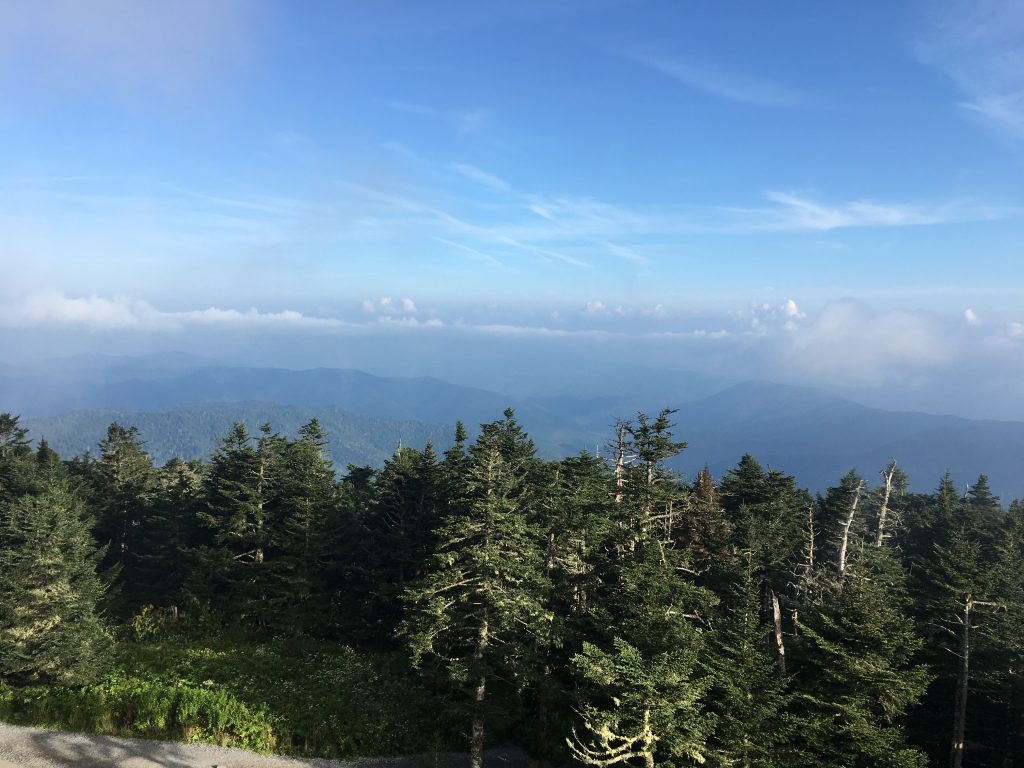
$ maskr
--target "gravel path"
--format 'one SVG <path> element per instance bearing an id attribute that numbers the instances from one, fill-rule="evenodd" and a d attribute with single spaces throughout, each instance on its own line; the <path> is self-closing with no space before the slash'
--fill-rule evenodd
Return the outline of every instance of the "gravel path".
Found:
<path id="1" fill-rule="evenodd" d="M 54 730 L 16 726 L 0 723 L 0 768 L 157 768 L 311 768 L 426 768 L 426 761 L 419 756 L 375 758 L 361 758 L 351 761 L 320 759 L 304 759 L 262 755 L 244 750 L 204 745 L 122 738 L 93 734 L 80 734 Z M 485 768 L 531 768 L 526 755 L 515 747 L 486 752 Z M 468 768 L 468 758 L 464 754 L 444 755 L 440 762 L 446 768 Z"/>
<path id="2" fill-rule="evenodd" d="M 125 768 L 233 768 L 409 768 L 422 762 L 418 759 L 390 758 L 349 762 L 337 760 L 313 759 L 297 759 L 262 755 L 244 750 L 203 745 L 121 738 L 92 734 L 77 734 L 60 731 L 0 724 L 0 768 L 106 768 L 113 766 Z"/>

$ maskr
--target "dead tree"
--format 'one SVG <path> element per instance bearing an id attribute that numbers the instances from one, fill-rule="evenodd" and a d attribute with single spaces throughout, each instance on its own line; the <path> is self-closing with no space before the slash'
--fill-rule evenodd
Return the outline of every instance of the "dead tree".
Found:
<path id="1" fill-rule="evenodd" d="M 970 664 L 972 648 L 972 622 L 976 607 L 998 607 L 999 603 L 974 599 L 972 593 L 967 593 L 960 605 L 957 618 L 959 626 L 959 652 L 956 654 L 960 660 L 956 693 L 950 760 L 951 768 L 962 768 L 965 743 L 966 720 L 970 673 Z"/>
<path id="2" fill-rule="evenodd" d="M 860 498 L 864 489 L 864 483 L 862 480 L 855 490 L 853 496 L 846 519 L 844 520 L 841 532 L 839 553 L 838 558 L 838 575 L 841 581 L 844 576 L 848 561 L 848 553 L 850 532 L 854 522 Z"/>
<path id="3" fill-rule="evenodd" d="M 786 676 L 786 668 L 785 647 L 782 624 L 782 614 L 779 599 L 774 590 L 769 590 L 772 609 L 774 633 L 774 637 L 776 646 L 777 659 L 782 675 Z"/>
<path id="4" fill-rule="evenodd" d="M 589 719 L 584 719 L 584 726 L 592 735 L 592 740 L 589 744 L 580 737 L 574 727 L 572 731 L 572 738 L 566 740 L 571 752 L 575 758 L 585 765 L 600 768 L 626 764 L 635 759 L 642 759 L 645 768 L 654 768 L 654 749 L 656 738 L 651 725 L 650 709 L 644 711 L 643 721 L 634 734 L 626 735 L 614 730 L 608 722 L 597 723 Z"/>
<path id="5" fill-rule="evenodd" d="M 886 526 L 889 510 L 889 503 L 893 489 L 894 479 L 897 469 L 897 461 L 893 459 L 887 469 L 880 471 L 884 481 L 883 499 L 879 512 L 878 528 L 876 533 L 875 544 L 876 547 L 881 547 L 886 539 L 889 535 L 886 530 Z"/>

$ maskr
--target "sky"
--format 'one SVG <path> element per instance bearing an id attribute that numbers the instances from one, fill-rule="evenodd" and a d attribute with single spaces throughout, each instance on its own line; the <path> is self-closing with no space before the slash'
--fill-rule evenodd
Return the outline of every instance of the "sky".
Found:
<path id="1" fill-rule="evenodd" d="M 389 373 L 426 373 L 505 389 L 598 376 L 608 368 L 692 370 L 725 379 L 761 378 L 826 387 L 877 405 L 1024 420 L 1024 4 L 1013 0 L 844 4 L 606 0 L 275 2 L 264 0 L 43 0 L 0 5 L 0 352 L 9 362 L 84 352 L 192 351 L 237 363 L 293 366 L 346 365 Z"/>

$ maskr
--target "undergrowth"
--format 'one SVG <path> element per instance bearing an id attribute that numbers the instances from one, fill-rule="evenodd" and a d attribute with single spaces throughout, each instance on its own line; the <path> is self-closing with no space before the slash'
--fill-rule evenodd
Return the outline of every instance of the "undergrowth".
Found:
<path id="1" fill-rule="evenodd" d="M 35 686 L 16 688 L 0 686 L 0 719 L 13 723 L 119 735 L 213 743 L 264 752 L 327 757 L 436 753 L 450 749 L 452 730 L 443 702 L 422 687 L 401 656 L 363 653 L 341 645 L 302 638 L 257 642 L 228 635 L 204 638 L 173 636 L 123 641 L 118 645 L 116 666 L 98 682 L 84 687 Z"/>

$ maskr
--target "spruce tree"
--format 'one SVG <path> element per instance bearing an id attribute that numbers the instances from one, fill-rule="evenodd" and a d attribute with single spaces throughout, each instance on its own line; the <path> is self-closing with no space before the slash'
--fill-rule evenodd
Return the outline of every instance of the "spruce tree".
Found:
<path id="1" fill-rule="evenodd" d="M 276 489 L 282 440 L 265 424 L 255 445 L 244 424 L 237 423 L 221 442 L 210 463 L 203 490 L 204 502 L 199 518 L 208 530 L 211 543 L 197 551 L 197 566 L 190 583 L 192 594 L 231 617 L 257 627 L 267 627 L 270 609 L 269 599 L 270 577 L 267 560 L 268 550 L 274 544 L 273 497 Z"/>
<path id="2" fill-rule="evenodd" d="M 57 483 L 43 492 L 0 502 L 0 680 L 17 685 L 44 683 L 75 685 L 89 682 L 104 670 L 109 658 L 111 639 L 99 616 L 98 605 L 105 587 L 96 570 L 104 552 L 95 546 L 81 501 L 65 487 Z"/>
<path id="3" fill-rule="evenodd" d="M 300 633 L 324 626 L 326 593 L 324 569 L 332 548 L 329 526 L 336 498 L 336 482 L 332 462 L 326 450 L 327 439 L 318 421 L 314 419 L 299 429 L 298 439 L 283 445 L 275 473 L 278 478 L 274 491 L 273 535 L 268 592 L 270 624 L 278 628 Z"/>
<path id="4" fill-rule="evenodd" d="M 709 709 L 716 719 L 716 725 L 708 756 L 708 765 L 744 768 L 787 768 L 790 754 L 793 723 L 788 711 L 791 701 L 787 677 L 781 672 L 776 652 L 773 628 L 763 615 L 761 590 L 753 565 L 749 557 L 731 569 L 731 577 L 709 649 L 714 683 L 708 694 Z"/>
<path id="5" fill-rule="evenodd" d="M 797 709 L 800 759 L 793 764 L 858 768 L 920 768 L 927 764 L 924 755 L 908 744 L 904 728 L 908 709 L 918 703 L 929 681 L 928 670 L 915 659 L 922 643 L 907 612 L 907 599 L 902 568 L 888 550 L 865 547 L 844 574 L 833 595 L 814 610 L 805 611 L 800 619 L 798 652 L 802 662 L 797 674 Z"/>
<path id="6" fill-rule="evenodd" d="M 573 663 L 579 679 L 581 721 L 568 742 L 575 757 L 592 765 L 616 765 L 642 758 L 646 764 L 703 759 L 713 719 L 704 710 L 704 694 L 712 680 L 697 663 L 704 649 L 704 631 L 717 598 L 695 580 L 691 551 L 679 546 L 680 522 L 686 510 L 687 492 L 664 464 L 686 445 L 672 438 L 671 411 L 663 411 L 654 420 L 640 414 L 635 423 L 619 423 L 609 535 L 595 564 L 601 581 L 594 598 L 596 615 L 592 635 Z"/>
<path id="7" fill-rule="evenodd" d="M 424 577 L 435 547 L 435 531 L 440 525 L 444 508 L 442 468 L 430 444 L 421 451 L 408 447 L 399 448 L 375 476 L 372 501 L 368 508 L 365 523 L 367 537 L 366 556 L 367 577 L 370 583 L 366 613 L 367 628 L 375 644 L 389 646 L 395 642 L 395 631 L 402 617 L 401 597 L 407 588 Z"/>
<path id="8" fill-rule="evenodd" d="M 520 690 L 528 684 L 536 635 L 543 633 L 550 618 L 543 601 L 546 590 L 543 555 L 538 531 L 528 523 L 530 507 L 534 502 L 528 479 L 534 463 L 534 447 L 508 410 L 503 419 L 481 426 L 481 434 L 470 449 L 464 484 L 466 502 L 448 516 L 437 532 L 438 550 L 427 576 L 407 591 L 408 613 L 402 630 L 417 665 L 429 658 L 441 661 L 450 685 L 458 695 L 458 704 L 471 722 L 470 751 L 472 768 L 482 768 L 486 724 L 498 713 L 488 711 L 496 683 Z"/>
<path id="9" fill-rule="evenodd" d="M 138 539 L 138 561 L 137 572 L 141 583 L 147 587 L 145 592 L 148 603 L 164 608 L 183 606 L 185 599 L 185 591 L 194 563 L 194 550 L 198 546 L 199 524 L 198 516 L 204 468 L 198 463 L 173 459 L 158 471 L 157 483 L 149 513 L 140 528 Z"/>
<path id="10" fill-rule="evenodd" d="M 653 768 L 659 761 L 674 766 L 685 762 L 702 763 L 706 762 L 706 740 L 713 720 L 702 710 L 701 700 L 710 681 L 695 682 L 697 663 L 696 649 L 692 645 L 670 649 L 654 654 L 644 653 L 617 636 L 607 651 L 587 642 L 573 661 L 574 669 L 588 693 L 580 714 L 580 725 L 573 728 L 567 741 L 572 755 L 584 765 L 605 767 L 634 765 L 639 759 L 646 768 Z"/>
<path id="11" fill-rule="evenodd" d="M 117 595 L 120 611 L 129 613 L 149 600 L 148 585 L 143 582 L 139 572 L 138 536 L 151 505 L 156 488 L 156 473 L 151 459 L 144 449 L 137 428 L 123 426 L 115 422 L 108 427 L 106 438 L 100 442 L 100 457 L 95 466 L 94 504 L 97 513 L 96 530 L 97 539 L 108 547 L 103 568 L 114 568 L 117 575 Z"/>

